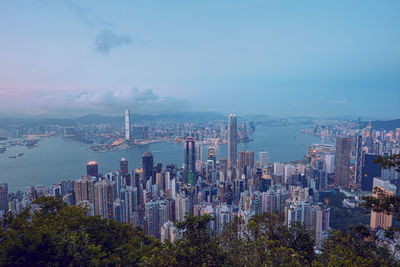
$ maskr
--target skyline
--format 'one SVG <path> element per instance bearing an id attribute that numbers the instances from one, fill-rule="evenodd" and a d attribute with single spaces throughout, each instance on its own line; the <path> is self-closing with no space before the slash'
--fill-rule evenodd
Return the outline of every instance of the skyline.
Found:
<path id="1" fill-rule="evenodd" d="M 120 115 L 127 107 L 132 113 L 149 114 L 172 113 L 190 111 L 210 111 L 243 114 L 265 114 L 275 116 L 332 116 L 399 117 L 398 99 L 400 99 L 400 53 L 396 44 L 400 42 L 399 21 L 400 2 L 388 1 L 383 4 L 370 1 L 337 2 L 333 3 L 311 1 L 306 4 L 256 1 L 203 1 L 199 3 L 182 3 L 178 1 L 133 2 L 123 1 L 116 5 L 102 1 L 90 2 L 37 0 L 0 2 L 0 32 L 2 39 L 0 46 L 0 116 L 25 115 L 54 115 L 67 117 L 87 114 Z"/>

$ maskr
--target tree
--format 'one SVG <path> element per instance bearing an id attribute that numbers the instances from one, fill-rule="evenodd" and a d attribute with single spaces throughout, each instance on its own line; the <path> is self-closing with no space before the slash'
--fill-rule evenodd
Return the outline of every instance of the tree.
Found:
<path id="1" fill-rule="evenodd" d="M 331 232 L 323 244 L 322 252 L 318 259 L 318 263 L 324 266 L 395 266 L 396 263 L 387 251 L 386 249 L 376 246 L 374 242 L 365 242 L 363 235 L 356 234 L 350 230 L 350 233 L 343 233 L 341 230 Z"/>
<path id="2" fill-rule="evenodd" d="M 167 242 L 164 243 L 162 249 L 156 254 L 149 258 L 144 265 L 155 266 L 223 266 L 226 260 L 226 255 L 219 244 L 218 236 L 210 232 L 209 223 L 212 219 L 211 215 L 196 216 L 190 215 L 186 215 L 184 221 L 180 222 L 175 222 L 175 225 L 181 234 L 181 238 L 177 239 L 173 243 Z"/>
<path id="3" fill-rule="evenodd" d="M 221 238 L 222 245 L 227 252 L 229 265 L 238 266 L 299 266 L 310 265 L 315 257 L 314 248 L 314 242 L 311 238 L 309 232 L 302 226 L 298 224 L 294 224 L 289 227 L 284 224 L 284 218 L 283 214 L 275 213 L 266 213 L 253 216 L 246 225 L 242 218 L 235 218 L 232 224 L 227 227 Z"/>
<path id="4" fill-rule="evenodd" d="M 392 154 L 394 155 L 386 156 L 379 156 L 377 160 L 375 161 L 378 163 L 380 163 L 381 167 L 386 169 L 391 168 L 396 168 L 394 169 L 398 172 L 400 172 L 400 154 Z"/>
<path id="5" fill-rule="evenodd" d="M 361 199 L 365 201 L 361 204 L 364 208 L 371 209 L 376 212 L 384 212 L 388 214 L 392 214 L 398 217 L 400 216 L 400 196 L 394 196 L 385 194 L 383 190 L 377 187 L 373 189 L 373 193 L 377 197 L 371 196 L 363 196 Z M 390 156 L 378 157 L 376 162 L 380 163 L 381 167 L 386 169 L 389 168 L 395 168 L 395 172 L 400 172 L 400 154 L 395 154 Z"/>
<path id="6" fill-rule="evenodd" d="M 37 209 L 28 208 L 18 215 L 7 214 L 1 221 L 0 236 L 0 264 L 10 266 L 81 266 L 114 265 L 137 265 L 145 255 L 149 255 L 160 243 L 146 237 L 140 230 L 131 228 L 131 226 L 95 216 L 88 217 L 86 209 L 79 206 L 68 206 L 62 200 L 51 197 L 40 197 L 33 202 Z"/>

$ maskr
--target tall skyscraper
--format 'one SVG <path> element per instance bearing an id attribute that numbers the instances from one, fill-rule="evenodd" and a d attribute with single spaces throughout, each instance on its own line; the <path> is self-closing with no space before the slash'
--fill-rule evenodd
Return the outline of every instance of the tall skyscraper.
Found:
<path id="1" fill-rule="evenodd" d="M 264 151 L 260 151 L 259 154 L 259 167 L 262 168 L 267 165 L 268 165 L 269 159 L 269 157 L 268 152 Z"/>
<path id="2" fill-rule="evenodd" d="M 355 179 L 354 183 L 357 184 L 361 183 L 361 179 L 362 163 L 362 136 L 359 134 L 357 134 L 355 140 L 355 171 Z"/>
<path id="3" fill-rule="evenodd" d="M 372 154 L 373 152 L 374 154 L 374 144 L 372 128 L 371 122 L 370 120 L 369 125 L 366 126 L 365 137 L 365 144 L 368 150 L 368 153 Z"/>
<path id="4" fill-rule="evenodd" d="M 125 138 L 126 140 L 130 140 L 130 113 L 128 109 L 126 109 L 125 112 Z"/>
<path id="5" fill-rule="evenodd" d="M 6 183 L 2 183 L 4 184 L 0 184 L 0 210 L 4 212 L 7 212 L 9 208 L 8 203 L 9 202 L 8 197 L 8 184 Z"/>
<path id="6" fill-rule="evenodd" d="M 254 151 L 246 151 L 245 154 L 245 166 L 248 166 L 251 170 L 254 166 Z"/>
<path id="7" fill-rule="evenodd" d="M 335 184 L 340 185 L 338 186 L 346 187 L 350 184 L 348 182 L 349 176 L 350 159 L 351 147 L 351 138 L 339 137 L 336 140 L 336 145 L 335 168 Z"/>
<path id="8" fill-rule="evenodd" d="M 201 145 L 197 144 L 199 145 L 196 145 L 196 161 L 201 161 L 199 162 L 203 163 L 203 145 L 199 144 Z"/>
<path id="9" fill-rule="evenodd" d="M 112 218 L 113 216 L 113 203 L 115 199 L 116 195 L 113 189 L 115 182 L 109 182 L 108 179 L 104 178 L 105 179 L 102 179 L 94 185 L 95 197 L 95 214 L 100 215 L 104 218 Z"/>
<path id="10" fill-rule="evenodd" d="M 228 124 L 228 163 L 229 167 L 235 167 L 237 163 L 237 118 L 235 114 L 230 114 Z"/>
<path id="11" fill-rule="evenodd" d="M 145 152 L 142 157 L 143 179 L 144 178 L 146 182 L 148 180 L 152 177 L 153 173 L 153 157 L 151 153 L 149 152 Z"/>
<path id="12" fill-rule="evenodd" d="M 374 161 L 378 159 L 378 155 L 370 154 L 364 154 L 363 159 L 363 166 L 361 172 L 361 189 L 364 191 L 372 191 L 373 189 L 373 182 L 375 177 L 378 177 L 377 178 L 381 176 L 381 168 L 380 164 Z"/>
<path id="13" fill-rule="evenodd" d="M 87 164 L 87 176 L 91 176 L 98 177 L 98 162 L 94 161 L 89 161 Z"/>
<path id="14" fill-rule="evenodd" d="M 186 172 L 188 173 L 191 171 L 194 175 L 196 167 L 195 165 L 196 159 L 196 148 L 194 138 L 189 136 L 186 141 L 185 143 L 184 150 L 184 167 Z"/>
<path id="15" fill-rule="evenodd" d="M 154 202 L 152 201 L 145 204 L 145 234 L 153 236 L 157 238 L 161 237 L 160 236 L 159 213 L 159 202 L 157 201 Z"/>
<path id="16" fill-rule="evenodd" d="M 238 165 L 239 169 L 243 169 L 245 166 L 245 155 L 246 157 L 245 151 L 240 150 L 238 153 Z"/>

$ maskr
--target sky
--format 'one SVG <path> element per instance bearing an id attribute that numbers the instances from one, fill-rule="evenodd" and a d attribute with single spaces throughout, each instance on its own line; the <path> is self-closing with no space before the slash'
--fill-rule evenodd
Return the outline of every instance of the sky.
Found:
<path id="1" fill-rule="evenodd" d="M 273 116 L 359 116 L 379 118 L 400 118 L 400 1 L 339 0 L 279 1 L 235 0 L 169 1 L 33 0 L 0 0 L 0 116 L 49 114 L 56 116 L 72 116 L 88 114 L 121 115 L 126 107 L 134 113 L 153 114 L 193 111 L 210 111 L 245 114 L 265 114 Z"/>

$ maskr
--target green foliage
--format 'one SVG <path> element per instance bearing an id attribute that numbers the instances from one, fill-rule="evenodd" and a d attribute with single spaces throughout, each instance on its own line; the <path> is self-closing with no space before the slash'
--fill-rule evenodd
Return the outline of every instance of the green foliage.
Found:
<path id="1" fill-rule="evenodd" d="M 351 227 L 361 223 L 361 224 L 368 225 L 370 222 L 370 215 L 368 211 L 360 207 L 350 208 L 344 207 L 342 204 L 342 200 L 346 197 L 342 192 L 337 194 L 329 194 L 330 220 L 330 226 L 334 229 L 340 230 L 343 232 L 347 232 Z"/>
<path id="2" fill-rule="evenodd" d="M 210 215 L 199 216 L 187 215 L 183 222 L 176 222 L 175 225 L 182 234 L 182 238 L 178 239 L 173 243 L 166 243 L 160 254 L 154 256 L 148 264 L 149 265 L 159 265 L 162 261 L 163 266 L 222 266 L 226 260 L 226 255 L 219 244 L 218 239 L 215 235 L 211 234 L 208 228 L 209 223 L 212 218 Z"/>
<path id="3" fill-rule="evenodd" d="M 376 212 L 384 212 L 387 214 L 392 214 L 399 219 L 400 217 L 400 196 L 392 196 L 384 194 L 383 190 L 379 188 L 374 188 L 373 192 L 377 197 L 369 196 L 363 196 L 364 203 L 362 204 L 364 208 L 371 209 Z M 400 154 L 394 154 L 389 156 L 380 157 L 375 161 L 380 164 L 382 168 L 386 169 L 389 168 L 395 168 L 396 172 L 400 172 Z"/>
<path id="4" fill-rule="evenodd" d="M 392 154 L 394 155 L 386 156 L 379 156 L 375 162 L 380 164 L 382 168 L 386 168 L 384 169 L 391 168 L 396 168 L 394 169 L 398 172 L 400 172 L 400 154 Z"/>
<path id="5" fill-rule="evenodd" d="M 274 213 L 266 213 L 253 216 L 247 226 L 241 218 L 235 218 L 232 224 L 229 225 L 221 238 L 222 246 L 227 250 L 229 265 L 236 266 L 258 266 L 262 265 L 275 266 L 302 266 L 311 264 L 315 257 L 313 248 L 314 243 L 309 234 L 302 226 L 296 224 L 290 227 L 284 226 L 284 218 L 282 214 Z"/>
<path id="6" fill-rule="evenodd" d="M 365 241 L 363 235 L 360 235 L 353 232 L 345 233 L 339 230 L 337 231 L 331 232 L 328 238 L 324 243 L 322 253 L 319 257 L 318 262 L 323 266 L 395 266 L 396 263 L 385 249 L 377 247 L 374 242 L 369 242 Z"/>
<path id="7" fill-rule="evenodd" d="M 85 208 L 77 206 L 68 206 L 61 200 L 49 197 L 40 197 L 33 203 L 39 208 L 34 211 L 30 208 L 16 216 L 9 214 L 2 220 L 0 232 L 0 265 L 13 266 L 87 266 L 110 265 L 134 265 L 140 262 L 143 256 L 152 254 L 153 243 L 160 245 L 159 241 L 151 241 L 152 246 L 146 246 L 148 239 L 141 232 L 127 225 L 118 223 L 112 220 L 102 219 L 97 216 L 87 217 Z"/>
<path id="8" fill-rule="evenodd" d="M 387 214 L 393 214 L 398 217 L 400 216 L 400 196 L 388 195 L 381 189 L 379 187 L 375 187 L 377 188 L 374 188 L 373 192 L 375 196 L 364 196 L 361 198 L 365 201 L 361 205 L 366 208 L 371 209 L 376 212 L 383 212 Z"/>
<path id="9" fill-rule="evenodd" d="M 48 197 L 40 197 L 35 202 L 33 208 L 28 208 L 18 215 L 6 214 L 0 222 L 0 266 L 7 266 L 392 266 L 397 265 L 384 248 L 379 248 L 372 242 L 363 242 L 370 232 L 363 226 L 353 226 L 348 234 L 340 231 L 332 232 L 324 245 L 320 255 L 314 254 L 314 243 L 308 231 L 298 224 L 288 227 L 284 225 L 283 214 L 269 213 L 253 216 L 247 224 L 240 218 L 236 217 L 226 228 L 223 234 L 217 237 L 208 227 L 212 219 L 209 215 L 196 217 L 191 215 L 186 216 L 184 221 L 175 223 L 182 237 L 172 242 L 162 242 L 151 237 L 145 236 L 141 230 L 115 221 L 94 216 L 88 217 L 85 208 L 77 206 L 68 206 L 59 199 Z"/>

